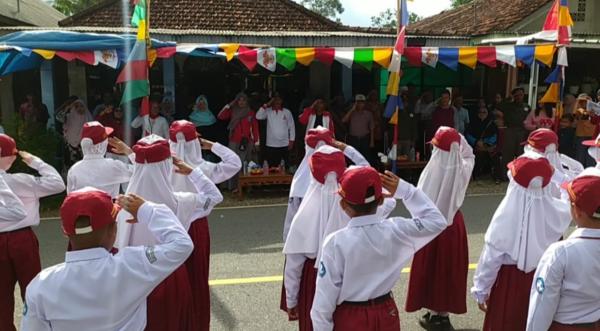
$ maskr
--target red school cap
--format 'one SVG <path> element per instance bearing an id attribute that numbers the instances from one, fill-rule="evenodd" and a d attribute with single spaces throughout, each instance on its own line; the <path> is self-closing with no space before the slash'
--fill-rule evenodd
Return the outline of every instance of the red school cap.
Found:
<path id="1" fill-rule="evenodd" d="M 352 204 L 357 205 L 367 204 L 377 200 L 382 197 L 382 183 L 378 172 L 374 168 L 365 166 L 348 169 L 341 178 L 339 193 L 343 199 Z M 374 189 L 374 195 L 367 196 L 367 191 L 370 187 Z"/>
<path id="2" fill-rule="evenodd" d="M 315 128 L 309 130 L 306 135 L 305 140 L 306 145 L 314 149 L 320 140 L 329 145 L 333 142 L 333 133 L 328 129 L 323 127 L 319 127 Z"/>
<path id="3" fill-rule="evenodd" d="M 111 196 L 105 192 L 90 188 L 85 188 L 80 190 L 69 193 L 65 199 L 60 209 L 60 215 L 62 222 L 62 229 L 64 234 L 68 236 L 91 233 L 104 227 L 116 221 L 116 217 L 120 209 L 117 204 L 113 204 Z M 90 226 L 83 228 L 76 228 L 76 222 L 79 217 L 88 217 L 90 221 Z"/>
<path id="4" fill-rule="evenodd" d="M 337 176 L 337 181 L 339 182 L 346 168 L 346 162 L 345 155 L 339 149 L 326 145 L 321 147 L 314 153 L 313 153 L 309 159 L 309 165 L 312 175 L 319 183 L 324 184 L 327 174 L 334 172 Z"/>
<path id="5" fill-rule="evenodd" d="M 546 187 L 550 182 L 554 172 L 554 170 L 552 166 L 546 158 L 531 158 L 522 156 L 509 163 L 507 167 L 511 172 L 513 179 L 521 186 L 525 188 L 529 187 L 530 182 L 535 178 L 538 177 L 542 178 L 542 187 Z"/>
<path id="6" fill-rule="evenodd" d="M 144 138 L 139 140 L 133 147 L 132 149 L 135 154 L 135 162 L 140 164 L 149 163 L 155 163 L 163 161 L 171 157 L 172 155 L 168 141 L 161 137 L 153 134 Z"/>
<path id="7" fill-rule="evenodd" d="M 198 138 L 198 134 L 195 126 L 192 122 L 185 120 L 177 120 L 179 121 L 174 121 L 171 125 L 169 129 L 169 134 L 171 142 L 177 142 L 177 134 L 182 132 L 185 138 L 186 142 L 192 141 Z"/>
<path id="8" fill-rule="evenodd" d="M 460 146 L 461 139 L 460 135 L 457 130 L 450 127 L 442 126 L 436 132 L 433 138 L 430 143 L 436 147 L 444 151 L 449 152 L 453 143 L 458 143 Z"/>
<path id="9" fill-rule="evenodd" d="M 16 143 L 14 139 L 11 137 L 5 134 L 0 134 L 0 157 L 5 157 L 17 155 L 18 151 L 16 147 Z"/>
<path id="10" fill-rule="evenodd" d="M 571 182 L 563 184 L 563 188 L 565 188 L 569 194 L 571 202 L 586 213 L 589 216 L 595 218 L 600 218 L 600 177 L 591 175 L 589 176 L 584 176 L 577 178 Z"/>
<path id="11" fill-rule="evenodd" d="M 558 148 L 559 140 L 557 134 L 553 131 L 549 129 L 542 128 L 531 132 L 527 140 L 520 145 L 529 145 L 535 149 L 541 152 L 545 152 L 545 151 L 548 146 L 553 144 Z"/>
<path id="12" fill-rule="evenodd" d="M 81 137 L 82 139 L 87 138 L 91 139 L 94 145 L 99 143 L 107 139 L 114 131 L 114 129 L 110 127 L 104 127 L 101 123 L 96 121 L 91 121 L 93 122 L 88 122 L 84 123 L 82 130 Z"/>

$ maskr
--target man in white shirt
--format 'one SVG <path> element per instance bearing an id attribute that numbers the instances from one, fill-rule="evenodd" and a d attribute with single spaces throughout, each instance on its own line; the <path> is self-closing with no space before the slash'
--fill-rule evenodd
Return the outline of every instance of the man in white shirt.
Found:
<path id="1" fill-rule="evenodd" d="M 155 245 L 139 246 L 122 248 L 115 256 L 109 252 L 115 241 L 117 226 L 115 219 L 119 206 L 113 205 L 110 195 L 98 190 L 87 188 L 69 194 L 61 207 L 62 230 L 69 239 L 73 251 L 66 252 L 65 262 L 43 270 L 31 283 L 28 288 L 21 327 L 22 331 L 78 330 L 99 331 L 142 331 L 146 325 L 146 298 L 156 286 L 184 262 L 194 248 L 191 240 L 175 215 L 167 206 L 148 202 L 133 194 L 119 197 L 118 204 L 134 217 L 127 222 L 144 224 L 157 240 Z"/>
<path id="2" fill-rule="evenodd" d="M 348 171 L 342 176 L 339 193 L 342 198 L 341 206 L 351 219 L 348 226 L 328 236 L 325 240 L 320 262 L 315 295 L 311 315 L 314 331 L 349 330 L 400 330 L 399 313 L 390 291 L 401 276 L 402 267 L 411 259 L 412 255 L 446 228 L 447 222 L 435 205 L 422 191 L 403 181 L 389 171 L 383 176 L 371 167 L 358 167 Z M 377 216 L 377 207 L 383 203 L 382 186 L 397 199 L 402 200 L 414 219 L 408 219 L 399 217 L 385 220 Z"/>
<path id="3" fill-rule="evenodd" d="M 83 124 L 81 144 L 83 155 L 83 159 L 74 164 L 68 171 L 67 180 L 67 193 L 86 187 L 93 187 L 106 192 L 114 198 L 118 195 L 121 184 L 129 182 L 134 167 L 121 161 L 105 157 L 109 143 L 109 136 L 113 133 L 113 129 L 109 127 L 104 127 L 101 123 L 94 121 Z M 113 144 L 125 145 L 117 139 L 113 138 Z M 127 148 L 127 154 L 132 155 L 131 149 Z"/>
<path id="4" fill-rule="evenodd" d="M 265 157 L 269 165 L 273 167 L 279 166 L 283 160 L 285 167 L 289 167 L 289 151 L 293 149 L 295 138 L 295 126 L 293 117 L 290 111 L 282 106 L 283 102 L 280 96 L 275 96 L 269 102 L 260 108 L 256 115 L 256 120 L 267 120 L 266 144 Z"/>
<path id="5" fill-rule="evenodd" d="M 25 298 L 26 288 L 30 281 L 38 274 L 41 269 L 38 240 L 31 227 L 38 225 L 40 220 L 39 213 L 40 198 L 59 193 L 65 190 L 65 185 L 60 175 L 55 169 L 38 158 L 26 152 L 18 152 L 15 141 L 10 137 L 4 134 L 0 134 L 0 175 L 11 190 L 23 204 L 26 215 L 24 218 L 15 217 L 11 222 L 0 222 L 0 236 L 5 244 L 0 252 L 0 330 L 16 330 L 13 323 L 14 299 L 14 289 L 17 282 L 18 282 L 23 300 Z M 23 173 L 11 174 L 7 173 L 16 159 L 19 154 L 25 164 L 39 173 L 39 177 Z"/>
<path id="6" fill-rule="evenodd" d="M 578 228 L 565 240 L 555 243 L 548 248 L 542 257 L 538 265 L 532 286 L 527 324 L 527 331 L 535 331 L 600 330 L 600 261 L 600 178 L 597 174 L 588 176 L 587 171 L 566 186 L 571 204 L 571 213 Z"/>
<path id="7" fill-rule="evenodd" d="M 144 137 L 153 134 L 160 136 L 166 139 L 170 138 L 169 137 L 169 125 L 167 120 L 160 113 L 161 107 L 159 101 L 151 101 L 149 115 L 143 116 L 138 115 L 131 123 L 132 128 L 138 128 L 142 127 L 143 132 L 142 135 Z"/>

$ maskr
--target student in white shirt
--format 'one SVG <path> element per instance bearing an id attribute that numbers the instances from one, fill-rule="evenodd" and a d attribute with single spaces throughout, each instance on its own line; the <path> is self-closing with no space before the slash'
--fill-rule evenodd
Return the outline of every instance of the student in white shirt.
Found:
<path id="1" fill-rule="evenodd" d="M 117 198 L 119 206 L 112 204 L 111 196 L 104 192 L 90 188 L 69 193 L 60 209 L 63 233 L 69 237 L 72 250 L 66 253 L 65 262 L 43 270 L 28 286 L 21 328 L 22 331 L 78 330 L 95 331 L 143 331 L 146 326 L 146 298 L 161 281 L 182 264 L 192 251 L 194 245 L 175 215 L 167 206 L 144 201 L 141 197 L 131 194 Z M 128 222 L 141 224 L 147 227 L 156 240 L 155 245 L 125 247 L 113 256 L 110 251 L 115 241 L 117 226 L 114 220 L 120 206 L 133 216 Z"/>
<path id="2" fill-rule="evenodd" d="M 135 167 L 128 189 L 128 193 L 133 193 L 155 202 L 166 204 L 174 213 L 188 232 L 193 221 L 206 216 L 223 198 L 216 186 L 203 173 L 201 167 L 193 168 L 178 158 L 172 158 L 172 153 L 168 141 L 155 135 L 151 135 L 142 139 L 132 148 L 135 154 Z M 192 290 L 186 266 L 182 265 L 178 268 L 155 289 L 148 297 L 148 321 L 146 331 L 195 331 L 199 329 L 195 324 Z M 130 224 L 124 221 L 131 216 L 122 211 L 118 217 L 117 248 L 142 245 L 153 245 L 156 240 L 147 227 L 142 224 Z M 194 192 L 179 192 L 174 190 L 171 181 L 171 175 L 173 171 L 186 175 L 194 186 Z"/>
<path id="3" fill-rule="evenodd" d="M 278 166 L 282 160 L 287 168 L 289 165 L 289 151 L 293 149 L 295 138 L 295 126 L 293 117 L 290 111 L 282 106 L 283 102 L 280 96 L 275 96 L 266 104 L 262 106 L 256 114 L 256 120 L 267 120 L 266 144 L 265 157 L 269 165 L 273 167 Z"/>
<path id="4" fill-rule="evenodd" d="M 231 178 L 238 173 L 241 167 L 241 161 L 237 154 L 223 145 L 200 138 L 193 123 L 185 120 L 180 120 L 172 123 L 170 127 L 170 147 L 177 157 L 194 168 L 200 167 L 205 175 L 215 184 L 221 183 Z M 198 218 L 193 221 L 188 232 L 194 243 L 194 250 L 186 262 L 192 293 L 198 330 L 209 330 L 210 320 L 210 295 L 209 284 L 210 240 L 208 216 L 212 210 L 212 207 L 197 215 Z M 171 176 L 174 191 L 196 193 L 196 188 L 187 176 L 173 172 Z M 214 163 L 204 160 L 202 156 L 202 149 L 210 150 L 219 157 L 222 161 L 218 163 Z"/>
<path id="5" fill-rule="evenodd" d="M 551 181 L 554 169 L 547 159 L 539 155 L 535 158 L 520 156 L 508 165 L 509 169 L 508 176 L 510 183 L 505 196 L 495 213 L 485 235 L 485 242 L 475 274 L 471 291 L 481 310 L 486 313 L 483 327 L 484 331 L 505 330 L 524 330 L 526 326 L 530 290 L 536 266 L 544 252 L 551 244 L 559 240 L 571 221 L 570 209 L 567 202 L 553 197 L 551 193 L 552 186 Z"/>
<path id="6" fill-rule="evenodd" d="M 113 129 L 94 121 L 85 123 L 82 130 L 81 146 L 83 154 L 83 159 L 74 164 L 68 171 L 67 180 L 67 193 L 86 187 L 93 187 L 106 192 L 114 198 L 118 195 L 121 184 L 129 182 L 134 167 L 118 160 L 105 157 L 110 141 L 109 135 L 113 133 Z M 118 144 L 122 144 L 118 139 L 113 138 L 113 145 Z M 127 148 L 127 154 L 131 155 L 131 149 Z"/>
<path id="7" fill-rule="evenodd" d="M 25 298 L 26 288 L 30 281 L 38 274 L 41 269 L 38 240 L 31 227 L 38 225 L 40 220 L 39 212 L 40 198 L 59 193 L 65 190 L 65 185 L 60 175 L 55 169 L 38 158 L 26 152 L 18 152 L 15 141 L 10 137 L 4 134 L 0 134 L 0 175 L 13 193 L 18 197 L 24 208 L 26 216 L 23 218 L 18 215 L 9 222 L 0 222 L 0 240 L 2 249 L 0 253 L 3 257 L 0 260 L 0 330 L 16 330 L 13 323 L 14 299 L 14 289 L 17 282 L 18 282 L 23 300 Z M 39 177 L 21 173 L 11 174 L 7 173 L 16 159 L 19 154 L 24 163 L 39 173 Z"/>
<path id="8" fill-rule="evenodd" d="M 473 170 L 475 158 L 471 147 L 463 136 L 454 129 L 447 127 L 439 127 L 431 142 L 433 146 L 432 156 L 421 175 L 417 186 L 434 202 L 449 223 L 449 227 L 416 254 L 412 263 L 405 309 L 408 313 L 423 309 L 429 310 L 418 321 L 424 329 L 443 330 L 453 330 L 448 313 L 463 314 L 467 312 L 467 283 L 469 258 L 467 233 L 463 215 L 460 211 Z"/>
<path id="9" fill-rule="evenodd" d="M 539 154 L 548 159 L 555 171 L 554 178 L 551 188 L 552 195 L 556 198 L 560 198 L 561 194 L 560 185 L 564 182 L 572 180 L 584 170 L 583 165 L 578 161 L 558 152 L 559 139 L 557 134 L 553 130 L 541 128 L 530 133 L 524 147 L 525 155 L 533 152 Z"/>
<path id="10" fill-rule="evenodd" d="M 142 116 L 138 115 L 131 123 L 132 128 L 138 128 L 142 127 L 143 132 L 142 135 L 144 137 L 153 134 L 157 135 L 166 139 L 168 139 L 169 135 L 169 125 L 167 120 L 160 114 L 161 106 L 158 101 L 151 101 L 150 106 L 149 115 Z"/>
<path id="11" fill-rule="evenodd" d="M 346 227 L 328 236 L 323 245 L 316 287 L 316 293 L 311 313 L 314 331 L 349 330 L 400 330 L 399 312 L 390 292 L 400 277 L 402 268 L 418 250 L 446 228 L 447 222 L 432 201 L 421 191 L 389 172 L 384 175 L 369 167 L 359 167 L 346 171 L 340 182 L 341 207 L 351 219 Z M 377 206 L 383 203 L 383 195 L 382 186 L 396 198 L 402 200 L 414 219 L 398 217 L 385 220 L 377 214 Z"/>
<path id="12" fill-rule="evenodd" d="M 18 198 L 10 189 L 4 180 L 5 179 L 0 175 L 0 224 L 4 223 L 15 222 L 21 221 L 23 219 L 27 216 L 25 212 L 24 206 Z M 0 233 L 0 237 L 4 234 Z"/>
<path id="13" fill-rule="evenodd" d="M 543 255 L 537 267 L 530 293 L 531 293 L 527 323 L 527 331 L 567 331 L 600 330 L 600 178 L 596 172 L 595 176 L 583 173 L 571 183 L 565 184 L 571 204 L 571 214 L 578 228 L 565 240 L 552 244 Z"/>

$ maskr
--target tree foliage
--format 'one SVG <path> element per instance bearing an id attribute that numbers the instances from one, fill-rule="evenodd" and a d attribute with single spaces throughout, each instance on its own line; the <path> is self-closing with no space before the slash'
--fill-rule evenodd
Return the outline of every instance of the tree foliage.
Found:
<path id="1" fill-rule="evenodd" d="M 339 0 L 302 0 L 301 4 L 311 10 L 325 17 L 335 20 L 339 22 L 340 20 L 338 16 L 344 12 L 344 8 Z"/>
<path id="2" fill-rule="evenodd" d="M 53 7 L 64 14 L 70 16 L 76 13 L 94 5 L 102 1 L 103 0 L 55 0 Z"/>
<path id="3" fill-rule="evenodd" d="M 397 27 L 397 11 L 389 8 L 384 11 L 380 13 L 376 16 L 371 16 L 371 26 L 378 28 L 387 28 L 392 29 Z M 414 13 L 410 13 L 409 18 L 409 24 L 415 23 L 423 18 Z"/>
<path id="4" fill-rule="evenodd" d="M 453 7 L 451 8 L 456 8 L 462 5 L 467 4 L 472 2 L 474 0 L 452 0 L 451 6 Z"/>

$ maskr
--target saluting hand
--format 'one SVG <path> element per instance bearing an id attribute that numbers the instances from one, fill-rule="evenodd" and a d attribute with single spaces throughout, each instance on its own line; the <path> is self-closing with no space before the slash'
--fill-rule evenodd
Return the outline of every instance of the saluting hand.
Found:
<path id="1" fill-rule="evenodd" d="M 288 320 L 291 321 L 295 321 L 299 320 L 299 315 L 297 307 L 292 307 L 294 308 L 288 308 L 287 310 L 288 316 Z"/>
<path id="2" fill-rule="evenodd" d="M 117 204 L 132 215 L 133 215 L 134 219 L 127 220 L 127 222 L 132 224 L 137 223 L 137 216 L 139 208 L 145 203 L 144 199 L 137 195 L 132 193 L 125 195 L 119 195 L 117 198 Z"/>
<path id="3" fill-rule="evenodd" d="M 211 150 L 214 144 L 215 143 L 211 141 L 206 139 L 200 138 L 198 138 L 200 142 L 202 150 Z"/>
<path id="4" fill-rule="evenodd" d="M 478 305 L 479 309 L 483 312 L 487 312 L 488 308 L 488 303 L 487 298 L 485 302 L 486 303 L 478 303 Z"/>
<path id="5" fill-rule="evenodd" d="M 330 144 L 331 146 L 336 148 L 342 151 L 344 151 L 346 149 L 347 145 L 344 143 L 337 140 L 333 139 Z"/>
<path id="6" fill-rule="evenodd" d="M 383 195 L 387 198 L 392 197 L 394 196 L 400 183 L 400 178 L 390 171 L 385 171 L 385 173 L 384 174 L 380 174 L 380 176 L 382 183 L 383 188 L 389 192 L 391 193 L 387 194 Z"/>
<path id="7" fill-rule="evenodd" d="M 189 165 L 182 160 L 176 157 L 173 157 L 173 163 L 175 167 L 175 172 L 179 174 L 185 175 L 189 175 L 194 169 Z"/>
<path id="8" fill-rule="evenodd" d="M 20 157 L 21 157 L 23 162 L 29 166 L 30 166 L 33 161 L 34 157 L 33 155 L 27 152 L 23 151 L 19 151 L 18 153 Z"/>
<path id="9" fill-rule="evenodd" d="M 115 137 L 109 137 L 108 142 L 111 147 L 111 152 L 118 154 L 122 154 L 129 155 L 133 153 L 132 149 L 125 143 L 119 139 Z"/>

